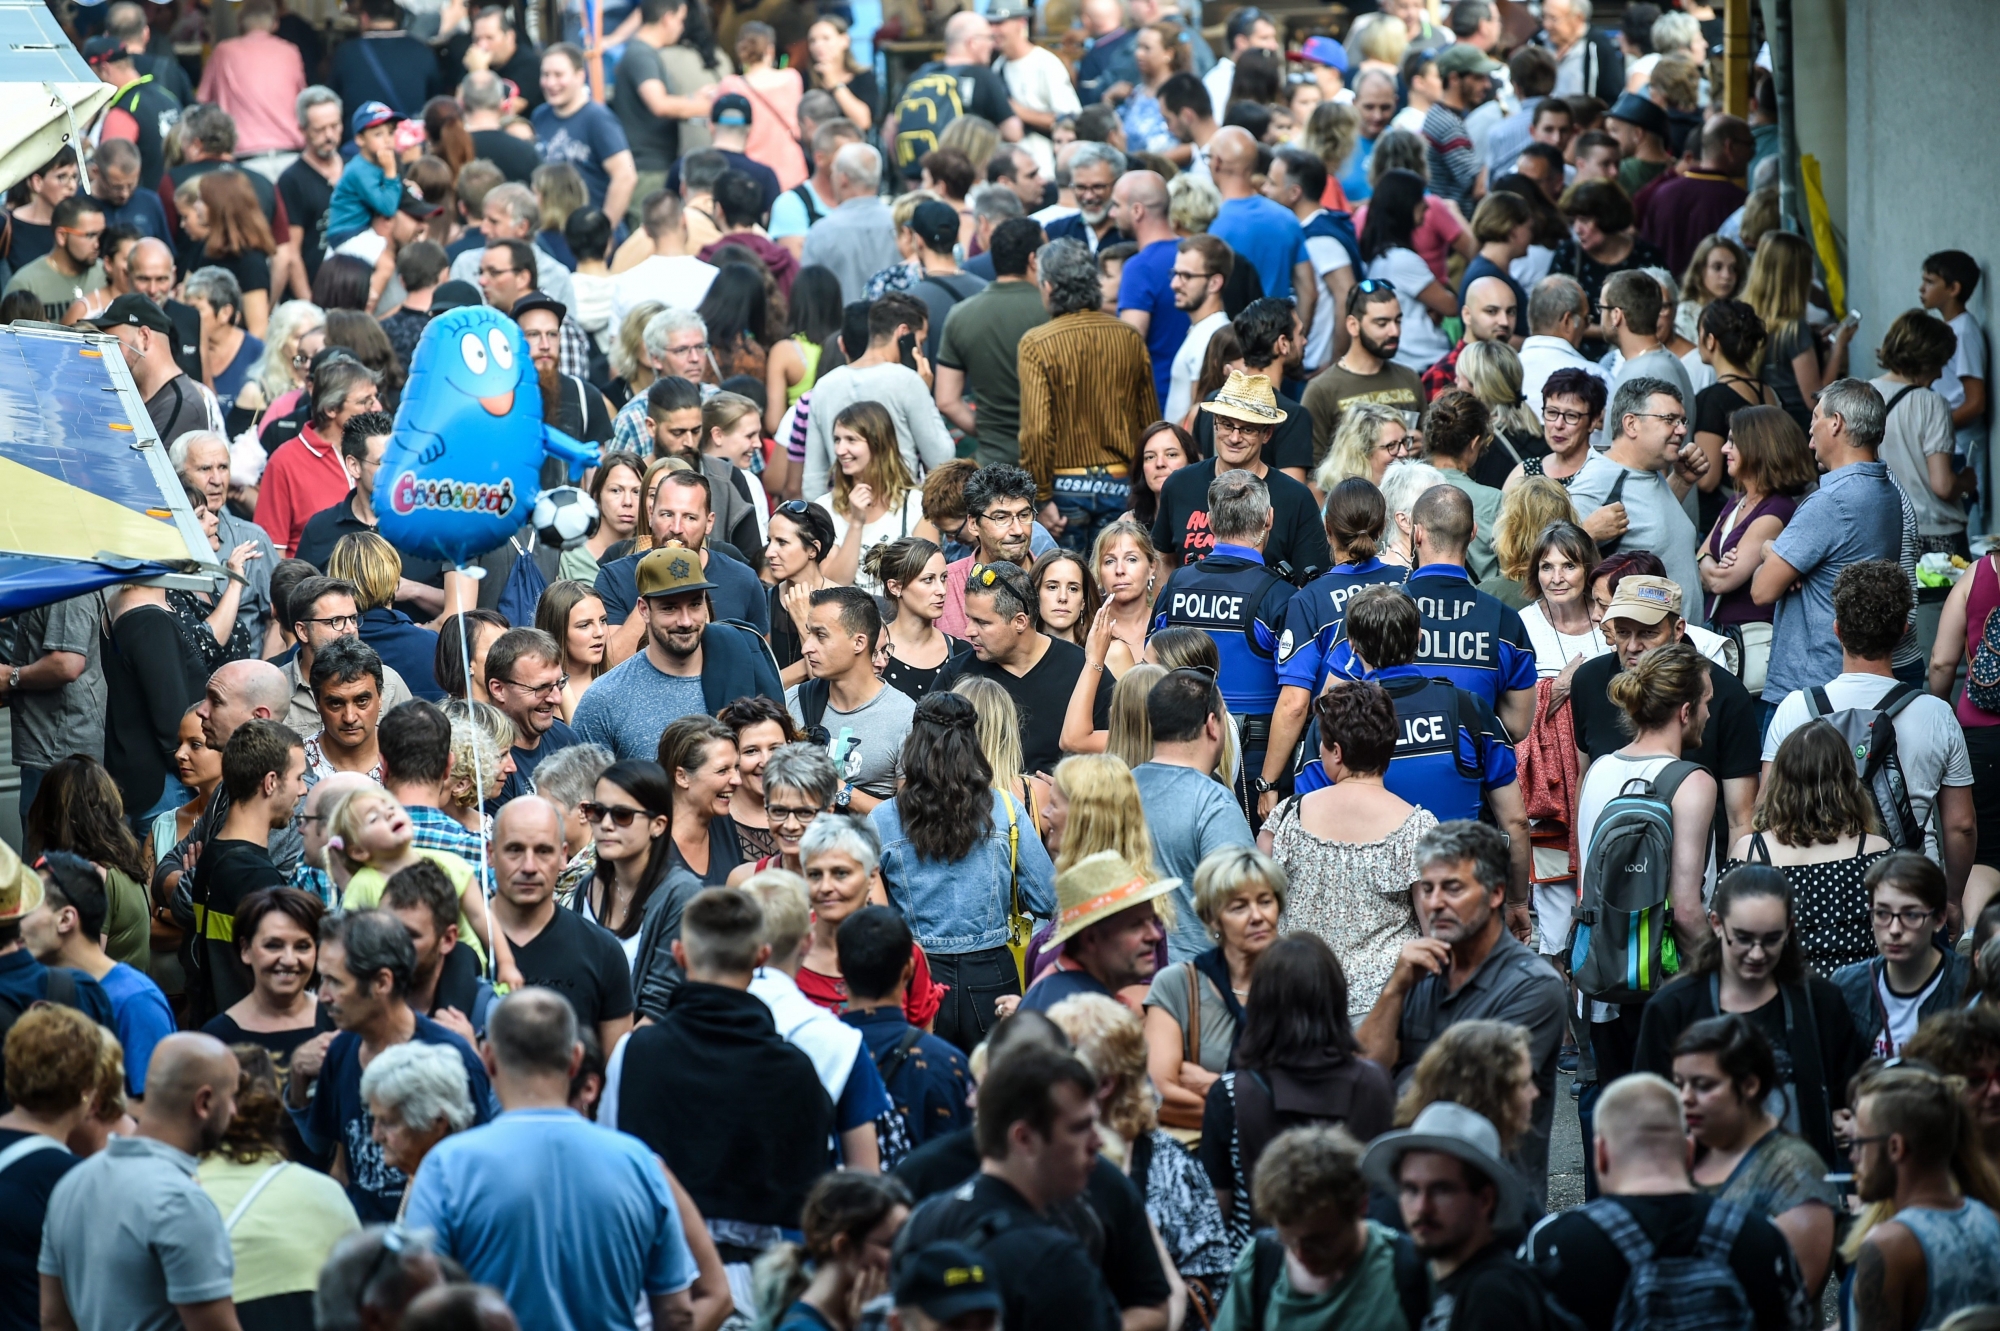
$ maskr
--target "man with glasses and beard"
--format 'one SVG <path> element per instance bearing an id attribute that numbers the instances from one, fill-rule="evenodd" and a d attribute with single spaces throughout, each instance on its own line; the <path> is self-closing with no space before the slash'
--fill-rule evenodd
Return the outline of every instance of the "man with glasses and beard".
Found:
<path id="1" fill-rule="evenodd" d="M 588 371 L 590 349 L 587 335 L 567 314 L 567 305 L 549 293 L 542 292 L 541 273 L 559 267 L 555 260 L 542 258 L 535 247 L 522 239 L 490 239 L 481 252 L 475 278 L 488 304 L 503 313 L 513 314 L 517 306 L 537 308 L 522 304 L 532 296 L 540 296 L 546 307 L 561 312 L 556 320 L 558 336 L 554 368 L 564 375 L 580 377 Z M 543 383 L 547 384 L 551 375 L 543 370 Z M 545 404 L 551 395 L 544 387 Z"/>
<path id="2" fill-rule="evenodd" d="M 1426 398 L 1418 373 L 1393 361 L 1400 346 L 1402 315 L 1394 287 L 1382 279 L 1367 279 L 1354 284 L 1346 299 L 1345 317 L 1348 351 L 1310 382 L 1301 402 L 1312 419 L 1314 456 L 1324 457 L 1339 427 L 1341 415 L 1350 403 L 1360 401 L 1376 402 L 1404 412 L 1413 426 Z"/>
<path id="3" fill-rule="evenodd" d="M 638 604 L 631 617 L 641 626 L 643 646 L 593 683 L 574 713 L 572 726 L 580 742 L 602 744 L 620 759 L 654 759 L 664 727 L 684 715 L 715 712 L 736 696 L 760 695 L 781 701 L 785 695 L 769 650 L 754 630 L 712 620 L 708 594 L 719 588 L 704 571 L 699 552 L 679 544 L 663 544 L 637 559 L 633 569 Z"/>
<path id="4" fill-rule="evenodd" d="M 578 439 L 602 446 L 612 439 L 612 414 L 603 396 L 581 378 L 558 370 L 566 324 L 570 322 L 566 306 L 540 291 L 531 291 L 513 301 L 510 312 L 522 330 L 541 387 L 544 422 Z"/>

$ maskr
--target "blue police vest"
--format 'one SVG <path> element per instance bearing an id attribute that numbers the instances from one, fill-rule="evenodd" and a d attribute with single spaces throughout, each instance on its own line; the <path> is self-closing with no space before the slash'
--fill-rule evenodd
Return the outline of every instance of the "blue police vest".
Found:
<path id="1" fill-rule="evenodd" d="M 1275 656 L 1278 639 L 1277 626 L 1293 589 L 1245 548 L 1223 544 L 1201 562 L 1176 569 L 1156 602 L 1154 630 L 1182 626 L 1202 629 L 1216 642 L 1220 667 L 1217 681 L 1232 713 L 1239 717 L 1268 716 L 1274 709 L 1279 689 Z"/>
<path id="2" fill-rule="evenodd" d="M 1392 792 L 1411 803 L 1422 805 L 1442 821 L 1479 818 L 1483 802 L 1482 767 L 1478 752 L 1480 740 L 1457 686 L 1442 680 L 1414 677 L 1379 681 L 1395 705 L 1399 738 L 1383 784 Z"/>
<path id="3" fill-rule="evenodd" d="M 1304 688 L 1316 696 L 1326 680 L 1326 655 L 1341 638 L 1348 601 L 1366 586 L 1403 583 L 1408 570 L 1373 559 L 1358 564 L 1341 565 L 1317 578 L 1293 594 L 1284 613 L 1277 652 L 1280 684 Z"/>
<path id="4" fill-rule="evenodd" d="M 1445 576 L 1423 572 L 1405 582 L 1405 591 L 1415 600 L 1422 620 L 1415 663 L 1429 676 L 1446 678 L 1493 706 L 1510 685 L 1507 681 L 1517 652 L 1501 637 L 1506 607 L 1495 598 L 1482 594 L 1461 576 Z"/>

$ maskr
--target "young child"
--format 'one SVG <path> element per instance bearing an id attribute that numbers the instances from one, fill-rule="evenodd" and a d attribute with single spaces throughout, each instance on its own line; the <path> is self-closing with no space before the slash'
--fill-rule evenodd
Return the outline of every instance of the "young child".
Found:
<path id="1" fill-rule="evenodd" d="M 358 151 L 347 164 L 333 194 L 325 220 L 325 244 L 330 251 L 372 228 L 377 219 L 387 221 L 396 218 L 406 198 L 395 144 L 396 130 L 404 118 L 381 101 L 368 101 L 356 110 L 350 122 Z"/>
<path id="2" fill-rule="evenodd" d="M 1984 531 L 1986 517 L 1993 512 L 1987 454 L 1986 344 L 1982 327 L 1966 307 L 1982 276 L 1976 261 L 1963 251 L 1948 250 L 1932 254 L 1923 261 L 1919 295 L 1922 306 L 1942 317 L 1957 336 L 1957 351 L 1933 387 L 1950 408 L 1960 466 L 1970 465 L 1977 476 L 1979 492 L 1972 531 Z"/>

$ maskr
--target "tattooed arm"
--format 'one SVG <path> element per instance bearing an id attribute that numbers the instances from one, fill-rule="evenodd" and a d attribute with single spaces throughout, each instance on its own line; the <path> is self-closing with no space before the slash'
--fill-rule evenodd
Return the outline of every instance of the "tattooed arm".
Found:
<path id="1" fill-rule="evenodd" d="M 1856 1271 L 1852 1292 L 1855 1331 L 1906 1331 L 1917 1326 L 1927 1299 L 1927 1275 L 1922 1248 L 1906 1227 L 1891 1220 L 1873 1229 L 1857 1254 Z"/>

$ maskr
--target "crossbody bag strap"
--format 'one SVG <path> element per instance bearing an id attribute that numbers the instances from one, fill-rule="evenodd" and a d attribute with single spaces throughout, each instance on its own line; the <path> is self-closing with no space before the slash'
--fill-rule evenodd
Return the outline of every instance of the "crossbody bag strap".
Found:
<path id="1" fill-rule="evenodd" d="M 1013 802 L 1009 794 L 1001 792 L 1009 820 L 1010 882 L 1010 914 L 1017 916 L 1022 914 L 1018 882 L 1018 865 L 1019 831 Z"/>
<path id="2" fill-rule="evenodd" d="M 43 1150 L 65 1149 L 64 1144 L 39 1133 L 32 1133 L 0 1153 L 0 1175 L 4 1175 L 6 1171 L 21 1160 Z"/>
<path id="3" fill-rule="evenodd" d="M 1184 1032 L 1183 1061 L 1198 1064 L 1201 1038 L 1200 995 L 1200 978 L 1198 970 L 1192 961 L 1182 963 L 1187 990 L 1188 1020 Z"/>
<path id="4" fill-rule="evenodd" d="M 225 1231 L 232 1232 L 257 1198 L 275 1179 L 280 1173 L 290 1166 L 290 1161 L 279 1161 L 268 1168 L 242 1197 L 225 1220 Z"/>

